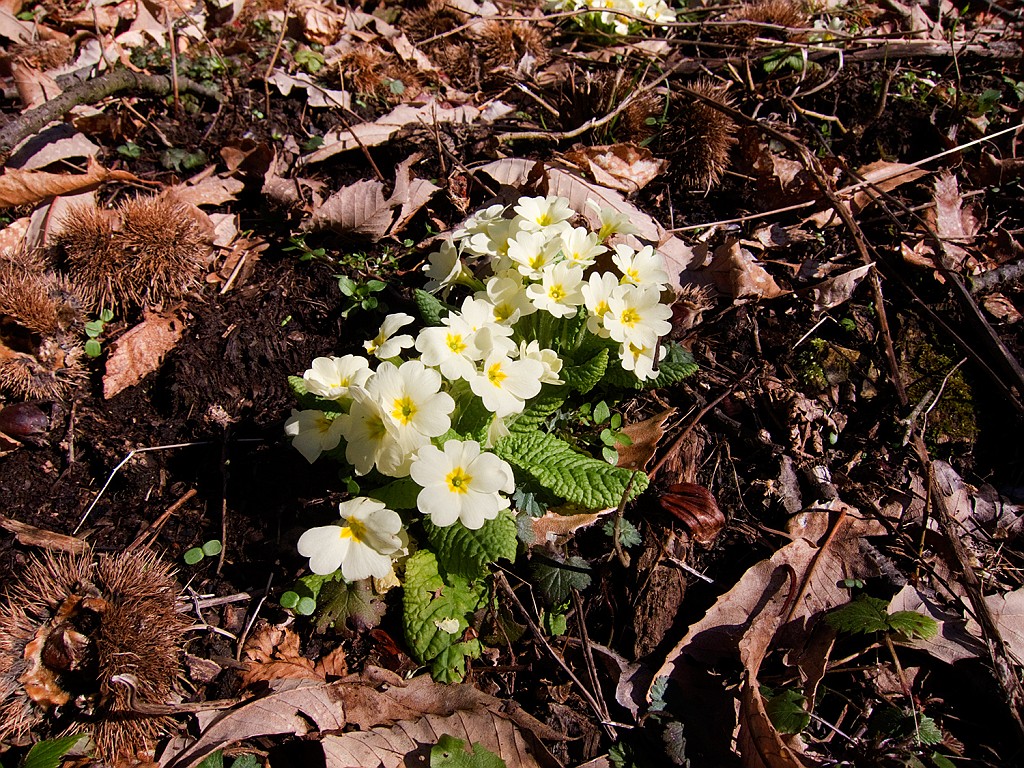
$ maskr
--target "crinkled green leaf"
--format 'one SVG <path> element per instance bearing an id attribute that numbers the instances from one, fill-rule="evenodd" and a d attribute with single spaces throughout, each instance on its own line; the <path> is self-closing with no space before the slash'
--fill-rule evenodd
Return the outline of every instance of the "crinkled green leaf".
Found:
<path id="1" fill-rule="evenodd" d="M 437 745 L 432 748 L 430 754 L 430 768 L 507 768 L 505 761 L 482 745 L 478 743 L 472 744 L 472 754 L 466 752 L 466 742 L 445 733 L 440 738 Z"/>
<path id="2" fill-rule="evenodd" d="M 217 750 L 212 753 L 199 764 L 196 768 L 224 768 L 223 750 Z"/>
<path id="3" fill-rule="evenodd" d="M 423 322 L 428 326 L 438 326 L 442 325 L 442 319 L 448 315 L 449 309 L 444 303 L 428 292 L 418 288 L 414 293 L 415 302 Z"/>
<path id="4" fill-rule="evenodd" d="M 547 419 L 561 407 L 569 393 L 565 385 L 556 385 L 544 384 L 538 396 L 530 400 L 522 413 L 509 426 L 510 433 L 534 433 Z"/>
<path id="5" fill-rule="evenodd" d="M 400 478 L 367 493 L 368 496 L 385 504 L 391 510 L 402 510 L 415 509 L 417 505 L 417 497 L 422 488 L 410 478 Z"/>
<path id="6" fill-rule="evenodd" d="M 530 571 L 536 584 L 549 605 L 554 606 L 560 605 L 570 598 L 572 589 L 583 590 L 591 584 L 590 567 L 586 560 L 574 556 L 563 562 L 546 552 L 542 554 L 535 554 L 530 564 Z"/>
<path id="7" fill-rule="evenodd" d="M 446 527 L 439 527 L 425 519 L 424 523 L 428 538 L 442 568 L 449 573 L 458 574 L 472 580 L 487 575 L 489 564 L 503 558 L 514 562 L 517 550 L 516 521 L 507 510 L 499 513 L 496 518 L 486 521 L 479 530 L 470 530 L 458 521 Z"/>
<path id="8" fill-rule="evenodd" d="M 604 384 L 615 387 L 629 389 L 647 389 L 671 386 L 696 373 L 698 366 L 694 361 L 691 353 L 676 344 L 671 344 L 665 359 L 658 364 L 658 375 L 652 380 L 642 381 L 631 372 L 622 368 L 618 361 L 609 364 L 604 378 Z"/>
<path id="9" fill-rule="evenodd" d="M 452 395 L 456 398 L 458 418 L 452 427 L 463 439 L 476 441 L 483 444 L 486 440 L 488 429 L 493 419 L 493 413 L 486 408 L 480 398 L 473 394 L 465 382 L 460 381 L 452 389 Z"/>
<path id="10" fill-rule="evenodd" d="M 609 364 L 609 350 L 605 347 L 592 357 L 581 364 L 566 366 L 559 372 L 559 377 L 565 382 L 565 386 L 584 394 L 590 391 L 604 376 Z"/>
<path id="11" fill-rule="evenodd" d="M 488 588 L 482 580 L 472 584 L 457 574 L 441 574 L 436 556 L 428 550 L 420 550 L 407 560 L 403 594 L 403 620 L 406 639 L 414 658 L 421 664 L 429 663 L 447 648 L 457 643 L 468 624 L 466 617 L 487 599 Z M 438 625 L 450 619 L 456 619 L 460 624 L 454 633 L 447 632 Z"/>
<path id="12" fill-rule="evenodd" d="M 622 547 L 629 548 L 639 545 L 642 541 L 642 537 L 636 527 L 629 521 L 624 518 L 620 520 L 619 533 L 619 542 Z M 610 537 L 614 535 L 615 531 L 615 523 L 613 519 L 605 522 L 602 528 L 603 532 Z"/>
<path id="13" fill-rule="evenodd" d="M 501 440 L 493 449 L 499 456 L 533 477 L 539 484 L 565 500 L 589 509 L 601 509 L 618 506 L 627 488 L 630 488 L 629 499 L 635 498 L 648 486 L 648 478 L 643 472 L 637 472 L 630 487 L 630 482 L 633 472 L 628 469 L 613 467 L 604 462 L 581 454 L 564 441 L 545 433 L 534 432 L 529 434 L 513 434 Z"/>
<path id="14" fill-rule="evenodd" d="M 888 615 L 888 623 L 890 628 L 910 639 L 928 639 L 934 637 L 938 632 L 938 623 L 933 617 L 914 611 L 899 611 Z"/>
<path id="15" fill-rule="evenodd" d="M 942 731 L 932 717 L 922 714 L 918 714 L 917 723 L 918 727 L 917 732 L 917 736 L 921 744 L 930 745 L 935 745 L 941 743 L 943 739 Z"/>
<path id="16" fill-rule="evenodd" d="M 430 662 L 432 678 L 436 681 L 447 684 L 453 684 L 462 682 L 466 674 L 466 658 L 478 659 L 482 651 L 482 645 L 478 639 L 471 640 L 455 643 L 445 648 Z"/>
<path id="17" fill-rule="evenodd" d="M 73 734 L 63 737 L 42 741 L 34 745 L 29 751 L 22 764 L 22 768 L 57 768 L 63 757 L 85 736 L 82 734 Z"/>
<path id="18" fill-rule="evenodd" d="M 795 734 L 801 732 L 810 723 L 810 716 L 804 706 L 806 698 L 793 688 L 780 691 L 777 695 L 765 697 L 765 712 L 778 732 L 784 734 Z"/>
<path id="19" fill-rule="evenodd" d="M 332 625 L 337 629 L 350 627 L 358 632 L 378 625 L 386 610 L 384 602 L 374 593 L 369 579 L 349 583 L 343 580 L 329 581 L 323 584 L 316 599 L 319 616 L 317 622 L 317 631 L 322 632 Z"/>

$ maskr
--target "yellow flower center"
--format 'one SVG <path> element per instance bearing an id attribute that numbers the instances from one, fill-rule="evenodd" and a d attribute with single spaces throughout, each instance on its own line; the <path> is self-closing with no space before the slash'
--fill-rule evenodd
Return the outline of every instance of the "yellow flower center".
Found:
<path id="1" fill-rule="evenodd" d="M 445 479 L 447 485 L 451 493 L 465 494 L 468 493 L 470 484 L 473 479 L 461 467 L 457 467 L 448 474 Z"/>
<path id="2" fill-rule="evenodd" d="M 547 211 L 542 214 L 535 220 L 537 224 L 543 227 L 552 224 L 552 218 L 549 211 Z"/>
<path id="3" fill-rule="evenodd" d="M 395 400 L 393 404 L 392 416 L 403 425 L 408 425 L 416 414 L 418 409 L 410 397 L 406 396 Z"/>
<path id="4" fill-rule="evenodd" d="M 532 257 L 528 260 L 528 264 L 530 268 L 536 270 L 542 268 L 544 265 L 544 258 L 542 253 L 539 253 Z"/>
<path id="5" fill-rule="evenodd" d="M 601 300 L 603 301 L 599 301 L 594 310 L 595 314 L 598 318 L 603 318 L 610 310 L 610 308 L 606 301 Z"/>
<path id="6" fill-rule="evenodd" d="M 341 527 L 339 535 L 341 539 L 351 539 L 360 543 L 365 540 L 367 531 L 365 523 L 355 518 L 345 518 L 345 525 Z"/>
<path id="7" fill-rule="evenodd" d="M 549 287 L 548 291 L 548 295 L 551 300 L 556 302 L 560 302 L 566 297 L 566 293 L 562 285 L 557 284 Z"/>
<path id="8" fill-rule="evenodd" d="M 503 371 L 500 363 L 494 363 L 487 371 L 487 377 L 490 383 L 495 386 L 500 388 L 502 386 L 502 382 L 507 378 L 508 374 L 504 371 Z"/>
<path id="9" fill-rule="evenodd" d="M 515 310 L 513 306 L 507 303 L 495 305 L 493 311 L 495 321 L 499 323 L 503 323 L 509 319 Z"/>
<path id="10" fill-rule="evenodd" d="M 465 350 L 467 346 L 463 340 L 462 334 L 448 334 L 446 337 L 446 345 L 453 353 L 460 354 Z"/>
<path id="11" fill-rule="evenodd" d="M 386 428 L 380 415 L 373 415 L 366 419 L 365 426 L 368 436 L 372 441 L 377 442 L 383 439 L 386 434 Z"/>
<path id="12" fill-rule="evenodd" d="M 625 276 L 631 280 L 638 283 L 639 281 L 639 273 L 637 269 L 633 267 L 631 267 L 625 271 Z"/>
<path id="13" fill-rule="evenodd" d="M 620 317 L 620 322 L 627 327 L 634 327 L 640 320 L 639 313 L 633 308 L 627 308 L 622 313 Z"/>

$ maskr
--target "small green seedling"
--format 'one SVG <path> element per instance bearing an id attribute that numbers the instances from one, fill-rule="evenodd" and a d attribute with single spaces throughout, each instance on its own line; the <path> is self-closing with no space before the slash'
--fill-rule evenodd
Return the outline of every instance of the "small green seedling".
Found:
<path id="1" fill-rule="evenodd" d="M 85 351 L 88 356 L 92 358 L 99 357 L 102 353 L 102 346 L 100 338 L 104 332 L 106 324 L 110 322 L 114 317 L 113 312 L 109 309 L 102 309 L 98 319 L 86 322 L 84 327 L 88 339 L 85 345 Z"/>
<path id="2" fill-rule="evenodd" d="M 938 623 L 934 618 L 914 611 L 899 611 L 889 614 L 887 601 L 862 594 L 849 603 L 836 609 L 826 616 L 826 620 L 830 626 L 838 631 L 854 634 L 868 634 L 879 632 L 899 634 L 908 639 L 927 639 L 935 636 L 938 631 Z"/>
<path id="3" fill-rule="evenodd" d="M 321 70 L 325 63 L 324 56 L 320 53 L 309 48 L 301 48 L 293 54 L 295 64 L 310 74 L 315 74 Z"/>
<path id="4" fill-rule="evenodd" d="M 588 403 L 584 404 L 579 410 L 579 417 L 584 424 L 597 426 L 608 424 L 602 430 L 599 436 L 602 456 L 609 464 L 616 465 L 618 461 L 617 449 L 619 445 L 627 446 L 632 444 L 632 440 L 626 435 L 621 433 L 622 423 L 622 416 L 618 413 L 612 413 L 607 402 L 602 400 L 595 405 Z"/>
<path id="5" fill-rule="evenodd" d="M 209 540 L 200 547 L 190 549 L 184 553 L 183 558 L 187 565 L 196 565 L 205 557 L 213 557 L 219 555 L 222 550 L 222 543 L 218 540 Z"/>
<path id="6" fill-rule="evenodd" d="M 289 238 L 289 245 L 282 248 L 282 252 L 297 252 L 299 255 L 299 261 L 303 262 L 321 259 L 328 259 L 326 249 L 322 247 L 317 248 L 313 248 L 306 243 L 304 235 L 297 235 Z"/>
<path id="7" fill-rule="evenodd" d="M 372 279 L 360 284 L 345 275 L 337 275 L 339 288 L 344 296 L 349 299 L 351 303 L 342 313 L 342 318 L 347 318 L 350 313 L 357 309 L 368 310 L 377 309 L 380 303 L 378 297 L 373 295 L 382 292 L 387 285 L 383 281 Z"/>

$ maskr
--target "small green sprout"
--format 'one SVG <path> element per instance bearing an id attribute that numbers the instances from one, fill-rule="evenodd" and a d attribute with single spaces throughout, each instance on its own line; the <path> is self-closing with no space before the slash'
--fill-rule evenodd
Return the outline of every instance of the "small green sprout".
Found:
<path id="1" fill-rule="evenodd" d="M 342 313 L 342 318 L 347 318 L 351 312 L 358 309 L 367 310 L 373 310 L 378 308 L 380 301 L 374 294 L 381 292 L 386 288 L 386 283 L 372 278 L 364 283 L 359 283 L 344 275 L 337 275 L 339 288 L 344 296 L 349 299 L 351 303 Z"/>
<path id="2" fill-rule="evenodd" d="M 296 235 L 289 238 L 289 245 L 282 248 L 282 252 L 297 252 L 299 255 L 299 261 L 302 262 L 325 259 L 329 259 L 326 252 L 326 249 L 322 247 L 314 248 L 308 245 L 305 240 L 305 235 Z"/>
<path id="3" fill-rule="evenodd" d="M 200 547 L 195 547 L 186 551 L 183 556 L 184 561 L 189 565 L 196 565 L 205 557 L 213 557 L 219 555 L 222 550 L 222 543 L 218 540 L 209 540 Z"/>
<path id="4" fill-rule="evenodd" d="M 85 345 L 85 351 L 88 356 L 92 358 L 99 357 L 102 353 L 102 346 L 100 338 L 104 332 L 106 324 L 110 322 L 114 317 L 113 312 L 109 309 L 102 309 L 98 319 L 86 322 L 84 326 L 86 334 L 88 338 Z"/>
<path id="5" fill-rule="evenodd" d="M 142 155 L 142 150 L 140 146 L 133 142 L 130 141 L 117 147 L 118 154 L 127 159 L 137 159 Z"/>
<path id="6" fill-rule="evenodd" d="M 309 48 L 303 47 L 296 51 L 293 56 L 295 63 L 309 74 L 315 74 L 321 70 L 325 63 L 324 56 L 320 53 Z"/>

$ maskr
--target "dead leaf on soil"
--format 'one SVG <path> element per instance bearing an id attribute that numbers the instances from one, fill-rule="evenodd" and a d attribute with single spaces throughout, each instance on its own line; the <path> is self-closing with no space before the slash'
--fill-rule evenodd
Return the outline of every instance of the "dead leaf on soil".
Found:
<path id="1" fill-rule="evenodd" d="M 938 622 L 938 633 L 933 637 L 925 639 L 917 638 L 900 643 L 925 651 L 934 657 L 950 664 L 964 659 L 985 656 L 987 652 L 984 644 L 968 632 L 965 619 L 962 611 L 958 614 L 941 606 L 934 595 L 929 595 L 908 583 L 891 599 L 887 612 L 912 611 L 929 615 Z"/>
<path id="2" fill-rule="evenodd" d="M 19 20 L 16 15 L 4 8 L 0 8 L 0 38 L 3 38 L 13 43 L 23 43 L 28 42 L 33 39 L 33 24 Z"/>
<path id="3" fill-rule="evenodd" d="M 836 276 L 827 279 L 807 290 L 806 295 L 813 303 L 813 312 L 816 314 L 843 304 L 849 300 L 857 287 L 868 274 L 873 267 L 872 263 L 848 271 Z"/>
<path id="4" fill-rule="evenodd" d="M 621 143 L 612 145 L 589 147 L 571 150 L 565 154 L 566 159 L 591 176 L 595 182 L 611 189 L 615 189 L 630 195 L 640 190 L 662 173 L 668 165 L 667 161 L 656 158 L 649 149 L 628 143 Z"/>
<path id="5" fill-rule="evenodd" d="M 184 330 L 182 320 L 175 311 L 146 314 L 144 320 L 121 336 L 114 343 L 106 363 L 106 372 L 103 378 L 104 399 L 109 399 L 125 389 L 136 384 L 150 373 L 158 369 L 165 355 L 177 344 Z"/>
<path id="6" fill-rule="evenodd" d="M 164 194 L 171 196 L 178 201 L 196 206 L 210 205 L 217 206 L 236 199 L 237 194 L 244 189 L 244 183 L 239 179 L 214 175 L 205 172 L 181 184 L 175 185 L 167 189 Z"/>
<path id="7" fill-rule="evenodd" d="M 289 628 L 266 624 L 252 634 L 246 643 L 243 652 L 243 660 L 246 666 L 240 675 L 243 688 L 250 689 L 255 683 L 283 679 L 310 680 L 324 681 L 324 677 L 316 672 L 312 660 L 300 654 L 300 636 Z"/>
<path id="8" fill-rule="evenodd" d="M 359 124 L 347 129 L 335 129 L 324 136 L 324 142 L 319 149 L 296 160 L 296 166 L 300 167 L 313 163 L 321 162 L 341 152 L 360 147 L 377 146 L 386 142 L 398 131 L 408 126 L 431 126 L 441 123 L 471 124 L 481 116 L 480 110 L 470 105 L 451 107 L 440 106 L 432 99 L 418 107 L 403 103 L 375 121 Z"/>
<path id="9" fill-rule="evenodd" d="M 1017 309 L 1013 302 L 1003 294 L 999 293 L 993 293 L 985 296 L 981 299 L 981 303 L 987 313 L 997 321 L 1012 324 L 1019 322 L 1024 316 Z"/>
<path id="10" fill-rule="evenodd" d="M 166 768 L 190 768 L 213 752 L 241 741 L 261 736 L 287 734 L 301 736 L 316 732 L 339 732 L 347 726 L 357 726 L 365 736 L 356 733 L 324 737 L 323 742 L 329 766 L 375 766 L 390 751 L 387 765 L 402 766 L 410 754 L 438 740 L 429 738 L 433 724 L 442 719 L 442 727 L 472 728 L 476 740 L 510 760 L 525 752 L 522 739 L 533 737 L 559 741 L 564 737 L 518 709 L 467 684 L 445 685 L 435 683 L 426 675 L 406 682 L 390 671 L 368 666 L 362 675 L 353 675 L 332 684 L 290 680 L 265 696 L 245 702 L 228 711 L 213 715 L 196 741 L 175 754 L 163 755 L 160 764 Z M 381 750 L 378 757 L 367 762 L 345 763 L 347 748 L 359 748 L 364 740 L 375 744 Z M 538 766 L 537 762 L 508 763 L 511 765 Z M 412 734 L 412 738 L 396 741 L 405 733 Z M 516 727 L 510 732 L 505 724 L 510 722 Z"/>
<path id="11" fill-rule="evenodd" d="M 533 518 L 531 522 L 534 535 L 534 543 L 552 543 L 558 545 L 563 544 L 578 531 L 590 527 L 600 519 L 615 510 L 610 508 L 599 512 L 573 512 L 571 508 L 561 507 L 556 509 L 548 509 L 542 517 Z"/>
<path id="12" fill-rule="evenodd" d="M 6 169 L 0 179 L 0 208 L 36 203 L 49 198 L 88 191 L 107 181 L 126 181 L 141 182 L 135 175 L 125 171 L 107 169 L 90 157 L 86 173 L 82 174 L 66 174 Z"/>
<path id="13" fill-rule="evenodd" d="M 795 539 L 768 558 L 751 567 L 729 591 L 720 597 L 704 617 L 689 628 L 686 635 L 669 654 L 655 677 L 671 676 L 683 655 L 708 664 L 737 653 L 738 645 L 769 586 L 789 581 L 793 603 L 787 623 L 781 629 L 783 633 L 798 635 L 823 612 L 848 601 L 849 593 L 841 584 L 846 578 L 867 576 L 868 566 L 857 550 L 860 537 L 881 534 L 885 531 L 878 523 L 863 517 L 853 508 L 834 500 L 830 508 L 820 507 L 796 515 L 790 520 L 789 532 Z M 773 600 L 778 603 L 774 610 L 778 613 L 788 596 L 776 594 Z M 796 574 L 795 584 L 788 573 Z M 763 611 L 773 610 L 769 605 Z"/>
<path id="14" fill-rule="evenodd" d="M 986 596 L 985 600 L 987 604 L 1001 636 L 1011 654 L 1019 660 L 1024 659 L 1024 587 L 1004 594 Z M 983 637 L 981 627 L 974 620 L 969 618 L 967 624 L 967 630 L 976 637 Z"/>
<path id="15" fill-rule="evenodd" d="M 888 192 L 924 176 L 927 172 L 908 164 L 878 160 L 856 169 L 855 175 L 874 185 L 855 192 L 851 200 L 851 208 L 854 213 L 859 212 L 879 198 L 876 189 L 882 192 Z"/>
<path id="16" fill-rule="evenodd" d="M 294 88 L 306 91 L 306 102 L 310 108 L 328 108 L 344 110 L 349 110 L 351 106 L 351 95 L 346 91 L 327 88 L 320 84 L 311 76 L 303 72 L 291 74 L 279 69 L 275 71 L 267 81 L 276 87 L 283 96 L 288 96 Z"/>
<path id="17" fill-rule="evenodd" d="M 676 408 L 668 408 L 660 413 L 642 421 L 626 425 L 621 429 L 621 433 L 627 436 L 632 442 L 628 445 L 618 445 L 617 450 L 618 457 L 617 466 L 632 469 L 644 470 L 654 456 L 661 441 L 664 436 L 664 423 L 676 413 Z"/>
<path id="18" fill-rule="evenodd" d="M 17 154 L 19 160 L 17 167 L 25 171 L 41 169 L 63 160 L 94 157 L 99 153 L 100 147 L 83 134 L 65 125 L 46 129 L 38 134 L 19 150 Z M 27 158 L 23 156 L 31 152 Z"/>
<path id="19" fill-rule="evenodd" d="M 410 166 L 421 157 L 416 154 L 397 166 L 395 190 L 386 201 L 383 194 L 384 186 L 379 180 L 363 180 L 342 189 L 332 195 L 319 207 L 314 209 L 308 228 L 317 231 L 328 229 L 340 234 L 354 234 L 368 237 L 375 241 L 389 234 L 397 234 L 440 187 L 425 180 L 411 177 Z"/>
<path id="20" fill-rule="evenodd" d="M 757 262 L 752 254 L 741 246 L 738 240 L 731 240 L 716 248 L 714 258 L 708 269 L 716 287 L 721 293 L 737 300 L 752 299 L 771 299 L 788 293 L 779 286 L 768 272 Z"/>

